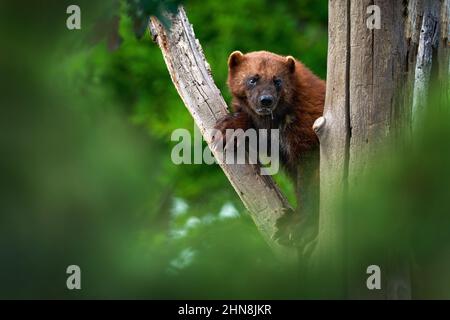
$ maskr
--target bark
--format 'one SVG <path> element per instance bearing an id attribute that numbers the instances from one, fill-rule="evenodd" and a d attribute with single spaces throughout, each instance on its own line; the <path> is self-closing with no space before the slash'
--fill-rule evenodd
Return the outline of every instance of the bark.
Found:
<path id="1" fill-rule="evenodd" d="M 441 6 L 440 26 L 441 28 L 440 37 L 438 47 L 438 81 L 441 85 L 442 101 L 449 101 L 450 97 L 450 0 L 443 0 Z"/>
<path id="2" fill-rule="evenodd" d="M 394 1 L 389 0 L 329 0 L 329 35 L 327 88 L 324 115 L 316 121 L 314 126 L 320 141 L 321 170 L 320 212 L 319 235 L 316 256 L 321 263 L 331 267 L 340 275 L 346 270 L 348 295 L 359 298 L 406 299 L 411 297 L 410 273 L 408 259 L 396 251 L 395 244 L 385 257 L 365 255 L 358 252 L 357 239 L 351 239 L 351 232 L 353 217 L 345 215 L 337 206 L 337 199 L 358 188 L 360 178 L 370 171 L 372 159 L 382 152 L 385 145 L 401 144 L 399 132 L 403 133 L 415 123 L 420 122 L 420 110 L 425 108 L 429 82 L 433 75 L 433 69 L 437 70 L 441 82 L 448 81 L 448 22 L 449 0 L 425 0 Z M 368 291 L 366 287 L 366 262 L 373 258 L 383 264 L 384 280 L 383 290 Z M 369 29 L 365 23 L 369 15 L 366 8 L 377 4 L 381 13 L 381 29 Z M 434 61 L 437 52 L 438 61 Z"/>
<path id="3" fill-rule="evenodd" d="M 433 60 L 433 53 L 436 51 L 439 44 L 440 24 L 440 14 L 441 4 L 437 1 L 433 1 L 425 5 L 421 28 L 415 72 L 414 90 L 412 110 L 412 121 L 413 129 L 417 129 L 420 125 L 423 114 L 426 107 Z"/>
<path id="4" fill-rule="evenodd" d="M 342 198 L 346 186 L 348 167 L 348 148 L 350 135 L 349 122 L 349 67 L 350 59 L 348 47 L 349 41 L 349 2 L 330 0 L 329 5 L 329 29 L 326 96 L 323 117 L 317 119 L 313 127 L 320 140 L 320 207 L 318 240 L 312 264 L 327 265 L 330 269 L 330 278 L 325 282 L 330 284 L 330 288 L 338 288 L 333 294 L 338 296 L 342 295 L 339 288 L 343 289 L 344 273 L 344 217 L 341 210 L 336 210 L 336 204 L 339 198 Z"/>
<path id="5" fill-rule="evenodd" d="M 192 27 L 183 8 L 180 8 L 177 14 L 169 17 L 171 24 L 169 31 L 154 17 L 151 18 L 149 28 L 154 41 L 158 44 L 161 50 L 173 83 L 184 103 L 209 146 L 211 145 L 211 137 L 208 130 L 213 128 L 217 120 L 227 114 L 227 106 L 212 78 L 211 71 L 199 42 L 196 38 Z M 293 210 L 270 176 L 260 176 L 260 168 L 256 165 L 225 164 L 219 162 L 222 169 L 244 204 L 267 243 L 274 249 L 275 253 L 283 259 L 291 262 L 296 260 L 297 255 L 296 250 L 280 245 L 272 238 L 276 231 L 276 222 L 286 211 Z M 216 159 L 220 159 L 222 155 L 212 148 L 211 149 Z"/>

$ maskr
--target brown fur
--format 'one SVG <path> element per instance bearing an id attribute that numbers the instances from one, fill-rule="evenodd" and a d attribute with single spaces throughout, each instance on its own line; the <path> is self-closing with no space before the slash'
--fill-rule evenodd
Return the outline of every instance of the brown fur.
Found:
<path id="1" fill-rule="evenodd" d="M 233 52 L 228 60 L 229 68 L 228 85 L 233 97 L 232 104 L 232 113 L 219 121 L 215 127 L 225 133 L 225 129 L 269 129 L 276 128 L 280 129 L 280 151 L 281 163 L 296 183 L 297 166 L 303 156 L 313 150 L 317 150 L 318 140 L 312 128 L 314 121 L 322 115 L 325 96 L 325 82 L 316 76 L 300 62 L 291 57 L 286 57 L 264 51 L 258 51 L 245 54 L 238 52 Z M 272 115 L 261 115 L 256 112 L 256 100 L 265 92 L 273 94 L 277 102 Z M 248 78 L 257 76 L 258 84 L 249 89 Z M 281 87 L 275 88 L 274 81 L 279 78 L 282 82 Z"/>

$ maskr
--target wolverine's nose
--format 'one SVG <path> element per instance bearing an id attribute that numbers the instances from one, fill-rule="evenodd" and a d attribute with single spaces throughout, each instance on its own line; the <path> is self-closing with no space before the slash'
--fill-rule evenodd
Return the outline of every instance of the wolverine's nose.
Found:
<path id="1" fill-rule="evenodd" d="M 269 107 L 272 106 L 274 100 L 273 96 L 269 95 L 264 95 L 260 97 L 260 100 L 261 106 L 265 107 Z"/>

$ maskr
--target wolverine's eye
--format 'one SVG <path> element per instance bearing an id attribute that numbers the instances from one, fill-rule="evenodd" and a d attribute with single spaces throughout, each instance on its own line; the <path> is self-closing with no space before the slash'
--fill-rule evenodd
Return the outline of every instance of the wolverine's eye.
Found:
<path id="1" fill-rule="evenodd" d="M 256 77 L 253 77 L 249 78 L 247 82 L 248 82 L 248 85 L 252 86 L 256 85 L 257 81 L 258 81 L 258 77 L 254 76 Z"/>
<path id="2" fill-rule="evenodd" d="M 273 81 L 276 88 L 279 89 L 281 88 L 282 84 L 282 80 L 277 78 L 276 77 Z"/>

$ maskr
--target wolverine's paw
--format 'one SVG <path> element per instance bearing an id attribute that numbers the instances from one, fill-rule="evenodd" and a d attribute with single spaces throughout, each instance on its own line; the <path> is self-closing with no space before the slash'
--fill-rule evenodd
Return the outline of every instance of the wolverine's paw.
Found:
<path id="1" fill-rule="evenodd" d="M 232 120 L 232 116 L 231 114 L 227 114 L 227 115 L 218 120 L 217 120 L 211 140 L 212 146 L 216 151 L 222 151 L 223 153 L 223 150 L 226 144 L 226 129 L 231 128 Z"/>
<path id="2" fill-rule="evenodd" d="M 239 144 L 239 133 L 234 131 L 238 128 L 238 115 L 235 113 L 231 113 L 226 115 L 217 121 L 214 129 L 215 131 L 212 137 L 212 147 L 217 151 L 223 151 L 231 147 L 232 145 L 236 148 Z"/>
<path id="3" fill-rule="evenodd" d="M 281 217 L 277 219 L 276 224 L 276 232 L 273 238 L 278 241 L 280 244 L 288 246 L 293 246 L 295 241 L 294 242 L 296 227 L 300 222 L 300 215 L 296 214 L 291 208 L 281 216 Z"/>
<path id="4" fill-rule="evenodd" d="M 274 237 L 279 243 L 286 246 L 297 247 L 303 255 L 309 255 L 315 247 L 317 231 L 315 225 L 310 222 L 299 214 L 291 210 L 290 210 L 277 220 L 276 225 L 277 230 Z"/>

